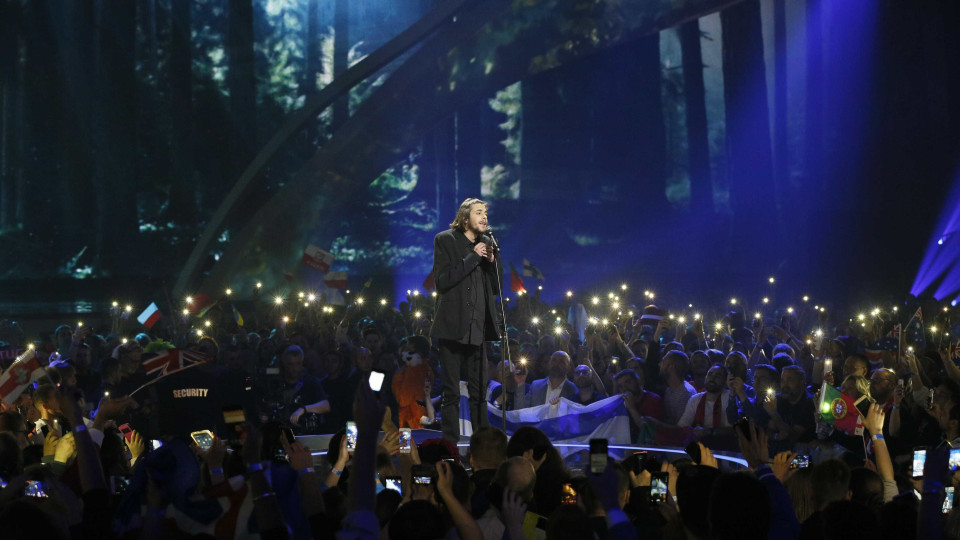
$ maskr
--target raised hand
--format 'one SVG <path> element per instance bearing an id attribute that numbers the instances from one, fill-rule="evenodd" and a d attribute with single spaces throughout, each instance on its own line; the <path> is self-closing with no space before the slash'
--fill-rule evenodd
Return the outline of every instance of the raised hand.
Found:
<path id="1" fill-rule="evenodd" d="M 881 405 L 876 404 L 872 404 L 868 411 L 867 417 L 864 421 L 864 427 L 869 430 L 872 435 L 881 435 L 885 418 L 885 414 Z"/>
<path id="2" fill-rule="evenodd" d="M 772 466 L 773 473 L 781 482 L 785 482 L 795 471 L 795 469 L 791 469 L 790 465 L 797 455 L 793 452 L 785 451 L 777 454 L 774 458 Z"/>
<path id="3" fill-rule="evenodd" d="M 130 440 L 123 439 L 130 451 L 132 459 L 135 462 L 144 451 L 146 447 L 145 441 L 137 431 L 132 430 Z"/>
<path id="4" fill-rule="evenodd" d="M 313 466 L 313 458 L 309 449 L 297 440 L 292 443 L 287 442 L 286 437 L 281 437 L 281 443 L 289 459 L 290 464 L 293 469 L 299 471 Z"/>
<path id="5" fill-rule="evenodd" d="M 696 443 L 699 445 L 701 458 L 699 464 L 701 465 L 718 469 L 718 462 L 711 452 L 707 446 L 700 442 Z"/>
<path id="6" fill-rule="evenodd" d="M 211 446 L 205 451 L 201 452 L 200 456 L 204 463 L 210 468 L 217 468 L 222 466 L 224 458 L 226 454 L 226 446 L 222 439 L 215 435 Z"/>

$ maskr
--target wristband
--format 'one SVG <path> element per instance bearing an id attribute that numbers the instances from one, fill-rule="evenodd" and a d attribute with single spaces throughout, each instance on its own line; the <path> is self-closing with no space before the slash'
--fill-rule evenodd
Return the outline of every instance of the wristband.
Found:
<path id="1" fill-rule="evenodd" d="M 274 492 L 267 492 L 257 496 L 253 497 L 252 500 L 253 502 L 257 502 L 263 499 L 276 496 Z"/>
<path id="2" fill-rule="evenodd" d="M 88 429 L 85 424 L 81 423 L 82 424 L 79 424 L 73 428 L 74 433 L 78 433 L 86 431 L 88 431 Z"/>
<path id="3" fill-rule="evenodd" d="M 247 472 L 250 473 L 263 471 L 263 466 L 261 463 L 257 462 L 258 463 L 254 463 L 247 466 Z"/>
<path id="4" fill-rule="evenodd" d="M 881 434 L 874 434 L 872 437 L 873 440 L 884 440 L 884 436 Z"/>
<path id="5" fill-rule="evenodd" d="M 314 473 L 315 471 L 313 467 L 307 467 L 298 471 L 298 477 L 308 474 Z"/>
<path id="6" fill-rule="evenodd" d="M 338 476 L 341 476 L 343 472 L 342 470 L 336 469 L 335 468 L 331 470 L 332 473 Z"/>
<path id="7" fill-rule="evenodd" d="M 210 468 L 210 474 L 213 475 L 223 475 L 225 470 L 221 467 Z"/>
<path id="8" fill-rule="evenodd" d="M 159 517 L 164 518 L 166 513 L 166 508 L 157 508 L 147 507 L 147 514 L 151 516 Z"/>

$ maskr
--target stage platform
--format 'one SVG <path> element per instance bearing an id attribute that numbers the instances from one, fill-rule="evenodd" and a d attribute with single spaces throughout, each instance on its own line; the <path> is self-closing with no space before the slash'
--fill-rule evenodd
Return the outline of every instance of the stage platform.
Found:
<path id="1" fill-rule="evenodd" d="M 610 444 L 608 448 L 610 455 L 618 459 L 622 459 L 635 452 L 647 452 L 653 458 L 663 461 L 671 461 L 688 456 L 682 447 L 651 446 L 647 445 L 630 445 Z M 589 447 L 588 440 L 581 443 L 556 443 L 555 446 L 563 456 L 568 467 L 573 470 L 579 470 L 586 466 Z M 297 439 L 310 449 L 316 463 L 320 465 L 323 457 L 327 451 L 332 434 L 297 436 Z M 748 467 L 747 463 L 741 454 L 718 451 L 713 451 L 714 455 L 723 470 L 734 470 Z M 435 430 L 417 429 L 412 432 L 414 440 L 420 442 L 430 439 L 442 438 L 442 432 Z M 457 445 L 462 459 L 466 464 L 466 456 L 469 445 L 469 436 L 461 436 Z"/>

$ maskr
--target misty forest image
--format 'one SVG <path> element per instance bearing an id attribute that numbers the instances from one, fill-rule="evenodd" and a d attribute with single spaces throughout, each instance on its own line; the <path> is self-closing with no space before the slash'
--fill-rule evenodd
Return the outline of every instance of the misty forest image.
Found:
<path id="1" fill-rule="evenodd" d="M 804 278 L 843 294 L 835 276 L 868 288 L 909 282 L 921 254 L 954 173 L 960 108 L 952 101 L 960 89 L 960 9 L 954 1 L 913 8 L 897 1 L 839 0 L 486 0 L 0 0 L 0 284 L 8 301 L 27 302 L 70 294 L 103 303 L 112 292 L 180 294 L 229 287 L 251 296 L 258 281 L 266 288 L 322 282 L 322 275 L 300 262 L 310 244 L 336 255 L 331 269 L 386 292 L 419 285 L 432 267 L 432 236 L 447 227 L 463 198 L 478 196 L 491 202 L 490 216 L 509 262 L 533 261 L 554 284 L 598 281 L 629 275 L 710 295 L 702 284 L 753 279 L 775 272 L 799 285 Z"/>

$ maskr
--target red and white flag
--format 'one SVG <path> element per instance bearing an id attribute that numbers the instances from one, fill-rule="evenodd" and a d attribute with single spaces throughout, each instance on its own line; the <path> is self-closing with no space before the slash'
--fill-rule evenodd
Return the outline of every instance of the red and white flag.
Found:
<path id="1" fill-rule="evenodd" d="M 131 395 L 135 393 L 144 387 L 155 382 L 161 378 L 185 369 L 204 364 L 212 359 L 202 354 L 188 350 L 174 348 L 163 350 L 143 360 L 142 364 L 148 378 L 148 381 L 132 392 Z"/>
<path id="2" fill-rule="evenodd" d="M 348 288 L 347 277 L 347 272 L 343 271 L 339 271 L 337 272 L 330 272 L 324 275 L 324 279 L 325 285 L 329 288 L 345 290 Z"/>
<path id="3" fill-rule="evenodd" d="M 29 349 L 6 371 L 0 377 L 0 394 L 3 402 L 9 405 L 15 402 L 16 400 L 29 385 L 45 374 L 44 367 L 40 362 L 35 349 Z"/>
<path id="4" fill-rule="evenodd" d="M 308 266 L 317 270 L 323 273 L 327 273 L 334 259 L 334 255 L 319 248 L 311 244 L 304 251 L 302 257 L 302 262 Z"/>
<path id="5" fill-rule="evenodd" d="M 162 314 L 155 303 L 151 302 L 151 304 L 138 316 L 137 320 L 144 326 L 149 329 L 162 317 Z"/>

